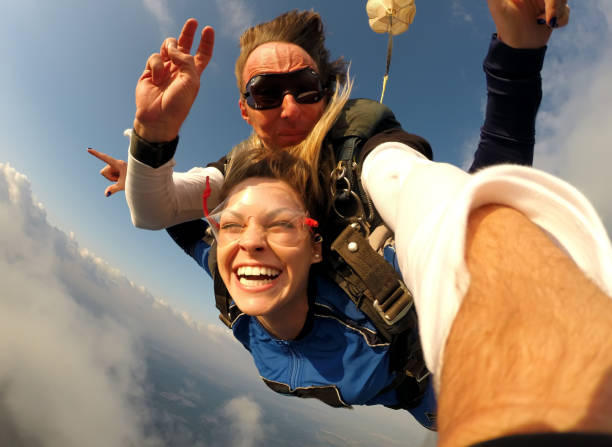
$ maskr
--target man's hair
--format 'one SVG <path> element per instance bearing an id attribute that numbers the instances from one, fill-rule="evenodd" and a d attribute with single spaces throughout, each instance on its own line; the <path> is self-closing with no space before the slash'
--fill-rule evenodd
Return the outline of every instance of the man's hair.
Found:
<path id="1" fill-rule="evenodd" d="M 235 73 L 239 91 L 243 94 L 246 80 L 242 79 L 243 70 L 246 62 L 252 51 L 262 44 L 270 42 L 285 42 L 297 45 L 304 49 L 315 61 L 324 88 L 332 88 L 335 81 L 343 85 L 346 80 L 347 65 L 342 58 L 330 62 L 330 55 L 324 44 L 325 40 L 324 27 L 320 15 L 312 11 L 300 11 L 294 10 L 283 14 L 268 22 L 261 23 L 246 30 L 240 38 L 240 54 L 236 62 Z"/>

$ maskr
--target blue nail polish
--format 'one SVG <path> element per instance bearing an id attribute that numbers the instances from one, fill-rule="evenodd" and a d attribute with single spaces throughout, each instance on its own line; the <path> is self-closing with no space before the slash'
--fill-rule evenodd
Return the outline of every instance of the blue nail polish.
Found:
<path id="1" fill-rule="evenodd" d="M 552 28 L 556 28 L 558 25 L 557 21 L 557 17 L 552 17 L 549 22 L 549 26 Z"/>
<path id="2" fill-rule="evenodd" d="M 105 193 L 106 197 L 108 197 L 112 194 L 110 193 L 112 192 L 108 191 Z"/>
<path id="3" fill-rule="evenodd" d="M 547 24 L 546 23 L 545 19 L 541 18 L 539 18 L 538 20 L 537 18 L 537 22 L 540 26 L 541 25 Z"/>

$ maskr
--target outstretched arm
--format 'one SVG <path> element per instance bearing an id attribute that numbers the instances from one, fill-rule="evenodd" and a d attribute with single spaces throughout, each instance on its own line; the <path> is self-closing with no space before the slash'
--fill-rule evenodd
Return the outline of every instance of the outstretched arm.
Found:
<path id="1" fill-rule="evenodd" d="M 173 173 L 174 162 L 173 158 L 178 140 L 178 132 L 191 107 L 199 89 L 201 75 L 211 58 L 214 44 L 214 30 L 206 26 L 202 31 L 199 46 L 194 56 L 190 54 L 198 24 L 195 19 L 188 19 L 185 24 L 178 39 L 168 38 L 164 41 L 159 52 L 151 55 L 136 88 L 136 114 L 134 122 L 134 133 L 131 140 L 126 183 L 126 197 L 134 225 L 141 228 L 161 229 L 203 216 L 201 196 L 208 175 L 212 182 L 222 181 L 222 174 L 214 168 L 195 168 L 184 174 Z"/>
<path id="2" fill-rule="evenodd" d="M 480 168 L 500 163 L 510 163 L 526 165 L 532 165 L 535 140 L 535 121 L 542 95 L 540 71 L 543 65 L 547 42 L 551 35 L 552 27 L 546 23 L 552 21 L 556 28 L 568 24 L 569 12 L 565 0 L 489 0 L 489 7 L 498 32 L 493 36 L 488 53 L 483 64 L 487 83 L 487 104 L 485 121 L 481 131 L 481 137 L 470 172 L 474 172 Z"/>
<path id="3" fill-rule="evenodd" d="M 384 221 L 395 231 L 398 259 L 405 282 L 412 291 L 419 316 L 420 334 L 427 366 L 432 371 L 440 397 L 439 424 L 441 445 L 463 445 L 506 434 L 563 431 L 612 432 L 612 337 L 612 244 L 595 210 L 580 192 L 555 177 L 534 169 L 509 165 L 490 167 L 470 175 L 451 165 L 430 162 L 395 143 L 385 143 L 370 153 L 363 164 L 362 181 Z"/>
<path id="4" fill-rule="evenodd" d="M 467 229 L 465 257 L 471 278 L 470 286 L 453 323 L 446 345 L 441 379 L 438 420 L 440 446 L 465 445 L 495 437 L 523 433 L 552 432 L 589 432 L 612 433 L 612 299 L 604 294 L 548 236 L 522 214 L 512 209 L 496 206 L 480 207 L 471 213 Z M 587 439 L 580 445 L 591 445 Z"/>
<path id="5" fill-rule="evenodd" d="M 214 206 L 217 194 L 223 181 L 223 176 L 219 170 L 213 167 L 202 168 L 196 167 L 185 173 L 177 173 L 172 170 L 174 163 L 170 156 L 168 161 L 157 169 L 153 168 L 130 155 L 131 160 L 129 164 L 123 160 L 118 159 L 88 147 L 89 153 L 106 163 L 99 173 L 113 183 L 104 190 L 107 197 L 126 188 L 127 180 L 127 188 L 126 199 L 130 208 L 132 220 L 135 226 L 150 229 L 162 229 L 184 222 L 203 217 L 202 200 L 202 194 L 208 177 L 213 190 L 209 203 Z"/>

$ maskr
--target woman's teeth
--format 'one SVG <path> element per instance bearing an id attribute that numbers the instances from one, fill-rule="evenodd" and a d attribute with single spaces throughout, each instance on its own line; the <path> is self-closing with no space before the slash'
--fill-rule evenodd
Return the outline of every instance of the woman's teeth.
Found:
<path id="1" fill-rule="evenodd" d="M 280 275 L 281 271 L 270 267 L 250 266 L 244 266 L 238 268 L 236 272 L 240 283 L 247 286 L 260 286 L 272 282 L 276 277 Z"/>

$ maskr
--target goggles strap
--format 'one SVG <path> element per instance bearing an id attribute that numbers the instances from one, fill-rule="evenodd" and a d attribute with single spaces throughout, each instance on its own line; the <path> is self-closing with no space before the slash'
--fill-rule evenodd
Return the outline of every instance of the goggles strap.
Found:
<path id="1" fill-rule="evenodd" d="M 318 222 L 314 219 L 307 217 L 305 218 L 304 219 L 304 223 L 312 229 L 313 228 L 317 228 L 318 226 Z"/>

